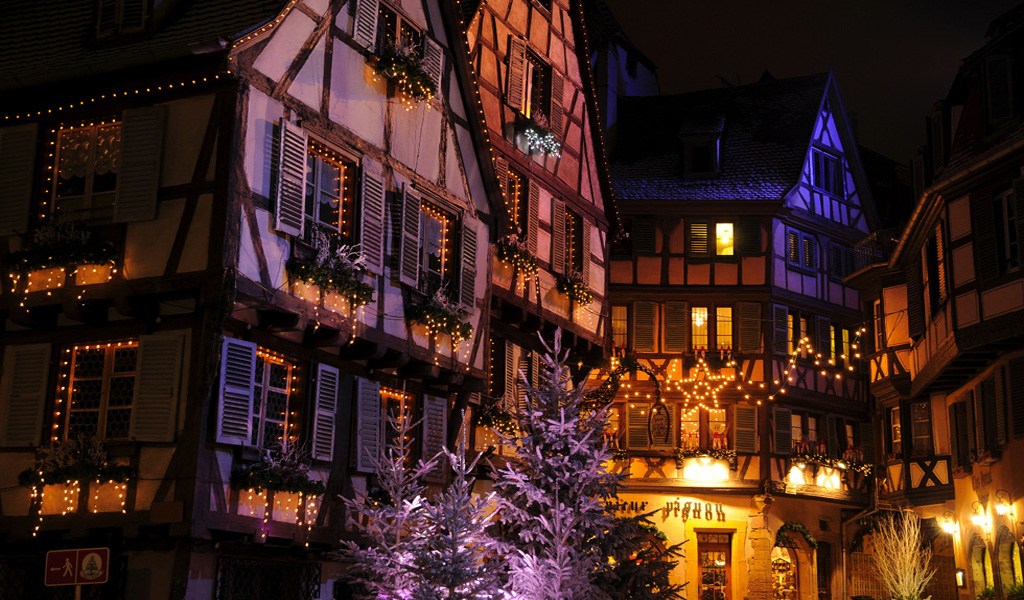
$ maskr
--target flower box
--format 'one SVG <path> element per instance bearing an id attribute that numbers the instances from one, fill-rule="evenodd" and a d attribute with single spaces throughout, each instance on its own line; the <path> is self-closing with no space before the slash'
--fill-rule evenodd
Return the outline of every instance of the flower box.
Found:
<path id="1" fill-rule="evenodd" d="M 37 292 L 62 288 L 66 280 L 66 270 L 62 267 L 53 267 L 49 268 L 31 271 L 27 273 L 26 292 Z"/>
<path id="2" fill-rule="evenodd" d="M 80 486 L 72 482 L 66 484 L 62 483 L 42 486 L 42 494 L 39 513 L 41 515 L 59 515 L 75 513 L 77 511 L 80 492 Z"/>
<path id="3" fill-rule="evenodd" d="M 94 481 L 90 482 L 89 495 L 89 509 L 91 513 L 108 512 L 124 512 L 125 506 L 127 491 L 127 484 L 109 481 L 105 482 Z"/>
<path id="4" fill-rule="evenodd" d="M 252 489 L 238 490 L 237 514 L 244 516 L 254 517 L 260 519 L 264 518 L 266 510 L 268 490 L 264 489 L 258 490 Z"/>
<path id="5" fill-rule="evenodd" d="M 87 264 L 79 265 L 75 270 L 75 286 L 81 286 L 105 283 L 111 279 L 114 273 L 114 269 L 113 264 Z"/>

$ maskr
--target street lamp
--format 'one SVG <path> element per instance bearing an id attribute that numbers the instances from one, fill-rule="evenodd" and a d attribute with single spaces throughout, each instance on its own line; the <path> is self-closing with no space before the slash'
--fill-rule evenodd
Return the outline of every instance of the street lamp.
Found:
<path id="1" fill-rule="evenodd" d="M 957 523 L 952 512 L 947 510 L 943 514 L 940 524 L 941 529 L 945 532 L 951 534 L 955 533 L 957 529 Z"/>
<path id="2" fill-rule="evenodd" d="M 1010 497 L 1008 491 L 1004 489 L 999 489 L 995 494 L 997 502 L 995 507 L 996 513 L 1000 516 L 1004 516 L 1013 512 L 1013 507 L 1010 501 Z"/>

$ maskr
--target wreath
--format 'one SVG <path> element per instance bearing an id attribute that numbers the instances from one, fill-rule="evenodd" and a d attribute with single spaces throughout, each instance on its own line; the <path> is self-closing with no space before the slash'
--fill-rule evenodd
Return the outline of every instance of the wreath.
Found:
<path id="1" fill-rule="evenodd" d="M 786 522 L 777 531 L 774 546 L 786 546 L 790 544 L 789 533 L 798 533 L 803 537 L 811 549 L 817 549 L 817 542 L 805 525 L 795 522 Z"/>

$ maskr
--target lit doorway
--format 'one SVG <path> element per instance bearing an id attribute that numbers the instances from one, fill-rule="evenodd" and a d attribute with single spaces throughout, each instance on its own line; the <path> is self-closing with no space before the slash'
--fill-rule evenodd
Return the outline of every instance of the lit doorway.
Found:
<path id="1" fill-rule="evenodd" d="M 730 579 L 729 575 L 731 563 L 731 533 L 721 533 L 697 532 L 700 591 L 699 600 L 731 600 Z"/>

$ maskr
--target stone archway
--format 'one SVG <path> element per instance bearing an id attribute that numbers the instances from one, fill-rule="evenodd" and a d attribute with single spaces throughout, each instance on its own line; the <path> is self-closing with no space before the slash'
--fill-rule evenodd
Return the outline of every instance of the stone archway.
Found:
<path id="1" fill-rule="evenodd" d="M 1022 577 L 1020 550 L 1014 536 L 1007 527 L 1003 526 L 996 539 L 996 555 L 1003 595 L 1005 598 L 1011 585 L 1024 583 L 1024 577 Z"/>

